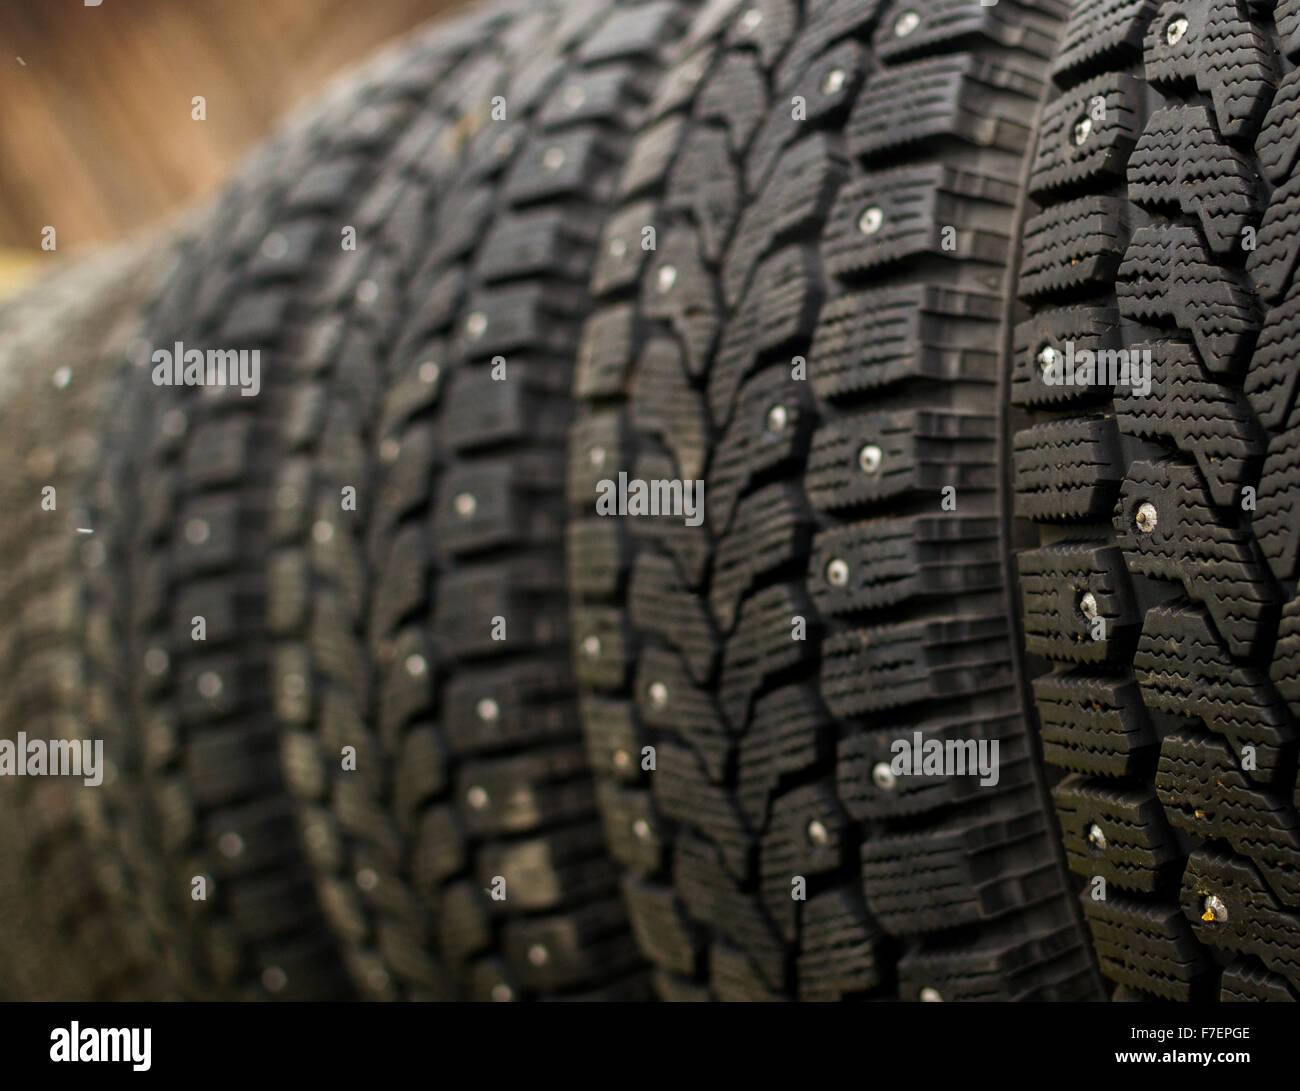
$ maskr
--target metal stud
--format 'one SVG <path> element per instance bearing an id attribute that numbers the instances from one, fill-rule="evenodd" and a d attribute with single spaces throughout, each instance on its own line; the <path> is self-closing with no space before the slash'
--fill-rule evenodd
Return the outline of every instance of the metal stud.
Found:
<path id="1" fill-rule="evenodd" d="M 841 587 L 847 584 L 850 572 L 847 562 L 839 558 L 833 558 L 826 567 L 826 577 L 829 583 L 834 586 Z"/>
<path id="2" fill-rule="evenodd" d="M 872 768 L 872 778 L 874 783 L 882 789 L 889 790 L 896 786 L 896 776 L 888 762 L 879 762 Z"/>
<path id="3" fill-rule="evenodd" d="M 883 227 L 884 217 L 883 210 L 877 206 L 870 206 L 863 211 L 858 220 L 858 226 L 861 233 L 868 236 L 876 234 Z"/>
<path id="4" fill-rule="evenodd" d="M 1153 532 L 1158 523 L 1158 512 L 1154 505 L 1149 502 L 1143 502 L 1136 511 L 1135 522 L 1138 531 L 1145 534 Z"/>

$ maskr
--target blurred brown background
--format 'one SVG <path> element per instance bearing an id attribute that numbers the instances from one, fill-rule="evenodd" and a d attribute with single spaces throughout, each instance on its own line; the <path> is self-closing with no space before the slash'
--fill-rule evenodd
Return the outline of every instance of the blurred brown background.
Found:
<path id="1" fill-rule="evenodd" d="M 98 7 L 86 7 L 83 0 L 0 0 L 0 233 L 0 248 L 51 259 L 40 251 L 42 227 L 55 226 L 59 253 L 118 238 L 217 188 L 241 158 L 295 106 L 311 97 L 334 73 L 384 42 L 464 2 L 460 0 L 103 0 Z M 193 96 L 206 98 L 206 121 L 191 120 Z"/>

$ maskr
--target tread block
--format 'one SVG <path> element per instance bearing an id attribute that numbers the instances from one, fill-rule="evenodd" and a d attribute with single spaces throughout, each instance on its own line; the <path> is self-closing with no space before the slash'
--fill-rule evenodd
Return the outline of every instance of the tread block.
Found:
<path id="1" fill-rule="evenodd" d="M 1248 0 L 1229 0 L 1225 2 L 1165 0 L 1150 25 L 1144 44 L 1145 77 L 1157 88 L 1167 88 L 1191 82 L 1212 98 L 1220 132 L 1228 138 L 1252 138 L 1269 103 L 1278 73 L 1272 46 L 1263 30 L 1253 23 Z M 1188 26 L 1180 38 L 1171 43 L 1166 29 L 1176 16 L 1186 19 Z"/>
<path id="2" fill-rule="evenodd" d="M 1070 522 L 1099 518 L 1111 513 L 1123 474 L 1122 458 L 1114 419 L 1091 417 L 1046 421 L 1014 435 L 1015 509 L 1017 515 L 1045 522 Z"/>
<path id="3" fill-rule="evenodd" d="M 1153 904 L 1131 896 L 1109 894 L 1104 901 L 1094 900 L 1085 893 L 1081 898 L 1102 974 L 1112 980 L 1168 1000 L 1187 1002 L 1197 997 L 1211 975 L 1211 965 L 1197 943 L 1186 921 L 1175 907 Z"/>
<path id="4" fill-rule="evenodd" d="M 994 490 L 997 486 L 996 422 L 991 416 L 974 413 L 920 409 L 839 417 L 819 427 L 812 438 L 807 464 L 805 488 L 813 508 L 820 512 L 842 512 L 868 508 L 880 501 L 915 492 L 937 494 L 950 484 L 961 494 L 969 489 Z"/>
<path id="5" fill-rule="evenodd" d="M 628 595 L 629 614 L 634 627 L 648 634 L 654 634 L 679 652 L 693 679 L 703 686 L 711 678 L 718 653 L 718 637 L 706 604 L 681 577 L 677 567 L 670 558 L 642 551 L 635 560 Z"/>
<path id="6" fill-rule="evenodd" d="M 1030 781 L 1032 774 L 1025 748 L 1016 737 L 1022 726 L 1016 714 L 949 719 L 931 718 L 918 724 L 900 725 L 848 735 L 836 743 L 836 775 L 840 801 L 855 820 L 867 822 L 891 821 L 942 810 L 1013 789 Z M 936 773 L 888 776 L 897 753 L 894 746 L 901 740 L 913 745 L 919 733 L 924 747 L 933 740 L 949 752 L 961 745 L 963 757 L 969 757 L 968 741 L 998 741 L 998 786 L 981 785 L 979 776 Z"/>
<path id="7" fill-rule="evenodd" d="M 623 881 L 622 888 L 634 936 L 641 951 L 647 959 L 662 969 L 688 977 L 693 976 L 704 945 L 698 929 L 682 910 L 676 896 L 670 888 L 627 875 Z"/>
<path id="8" fill-rule="evenodd" d="M 802 490 L 787 481 L 761 487 L 740 501 L 730 532 L 718 544 L 714 558 L 709 600 L 716 623 L 724 634 L 732 628 L 743 601 L 758 585 L 774 573 L 796 571 L 810 548 L 812 521 Z"/>
<path id="9" fill-rule="evenodd" d="M 723 781 L 733 746 L 731 737 L 726 730 L 715 698 L 709 687 L 696 684 L 686 670 L 681 657 L 668 648 L 648 647 L 638 661 L 635 688 L 640 720 L 648 726 L 673 734 L 692 749 L 710 779 L 716 783 Z M 644 761 L 644 754 L 638 754 L 638 764 Z"/>
<path id="10" fill-rule="evenodd" d="M 987 922 L 1059 892 L 1062 883 L 1053 861 L 1031 858 L 1013 870 L 1006 861 L 1012 846 L 1043 837 L 1043 824 L 1039 815 L 1031 813 L 992 820 L 972 820 L 970 816 L 922 831 L 884 835 L 867 840 L 861 845 L 862 879 L 866 903 L 874 918 L 893 936 L 905 936 Z"/>
<path id="11" fill-rule="evenodd" d="M 1123 178 L 1126 163 L 1139 138 L 1137 130 L 1142 89 L 1138 78 L 1128 73 L 1112 72 L 1083 82 L 1045 107 L 1028 189 L 1029 195 L 1040 202 L 1046 195 L 1066 191 L 1085 184 L 1102 189 Z"/>
<path id="12" fill-rule="evenodd" d="M 1300 907 L 1300 818 L 1288 799 L 1274 797 L 1267 789 L 1252 783 L 1249 774 L 1241 769 L 1228 746 L 1222 740 L 1183 729 L 1164 738 L 1154 785 L 1171 824 L 1204 840 L 1214 839 L 1228 842 L 1238 854 L 1250 857 L 1276 896 L 1287 906 Z"/>
<path id="13" fill-rule="evenodd" d="M 1234 662 L 1201 607 L 1158 607 L 1149 609 L 1134 660 L 1134 669 L 1147 708 L 1201 723 L 1228 741 L 1239 762 L 1245 745 L 1255 746 L 1259 778 L 1271 779 L 1276 775 L 1282 749 L 1295 741 L 1295 727 L 1288 710 L 1260 668 Z"/>
<path id="14" fill-rule="evenodd" d="M 845 132 L 850 154 L 868 163 L 937 137 L 952 136 L 977 147 L 993 147 L 1020 154 L 1028 145 L 1030 132 L 1024 121 L 1029 103 L 1037 101 L 1040 85 L 1022 70 L 985 61 L 967 53 L 915 61 L 873 73 L 856 99 Z M 979 111 L 969 108 L 975 102 L 982 103 Z"/>
<path id="15" fill-rule="evenodd" d="M 1269 969 L 1286 978 L 1293 988 L 1300 985 L 1300 921 L 1295 913 L 1280 908 L 1252 862 L 1206 846 L 1195 850 L 1188 859 L 1180 893 L 1182 911 L 1197 939 L 1208 946 L 1256 956 Z M 1227 913 L 1214 913 L 1206 903 L 1211 896 L 1218 898 Z"/>
<path id="16" fill-rule="evenodd" d="M 1258 224 L 1259 205 L 1253 165 L 1239 152 L 1227 145 L 1215 130 L 1208 111 L 1202 106 L 1181 105 L 1163 107 L 1153 112 L 1131 158 L 1128 169 L 1129 199 L 1154 210 L 1171 205 L 1198 219 L 1213 253 L 1226 257 L 1242 249 L 1243 229 Z"/>
<path id="17" fill-rule="evenodd" d="M 801 786 L 779 797 L 772 804 L 769 823 L 762 836 L 759 852 L 760 890 L 769 915 L 780 929 L 787 943 L 797 944 L 800 932 L 798 906 L 792 897 L 793 881 L 797 876 L 813 883 L 813 878 L 830 875 L 841 868 L 846 846 L 847 817 L 839 806 L 831 783 L 825 781 Z"/>
<path id="18" fill-rule="evenodd" d="M 701 478 L 707 463 L 709 426 L 708 409 L 703 397 L 688 381 L 677 342 L 664 338 L 655 338 L 646 343 L 637 364 L 630 397 L 632 425 L 638 433 L 656 436 L 673 457 L 679 476 L 689 481 Z"/>
<path id="19" fill-rule="evenodd" d="M 1181 872 L 1183 855 L 1155 796 L 1150 788 L 1132 789 L 1071 776 L 1051 790 L 1070 868 L 1090 881 L 1099 876 L 1111 885 L 1131 891 L 1156 893 Z"/>
<path id="20" fill-rule="evenodd" d="M 1119 313 L 1115 307 L 1054 307 L 1043 310 L 1016 327 L 1012 379 L 1012 404 L 1034 409 L 1055 409 L 1104 403 L 1112 397 L 1115 385 L 1106 381 L 1119 373 L 1118 362 L 1126 358 L 1116 355 L 1123 348 Z M 1096 366 L 1093 373 L 1094 382 L 1061 382 L 1061 378 L 1069 375 L 1069 352 L 1091 352 Z"/>
<path id="21" fill-rule="evenodd" d="M 1031 218 L 1024 227 L 1019 292 L 1022 299 L 1033 300 L 1093 290 L 1112 283 L 1124 257 L 1128 236 L 1126 203 L 1119 197 L 1090 196 L 1058 204 Z"/>
<path id="22" fill-rule="evenodd" d="M 993 591 L 1003 586 L 1001 530 L 996 519 L 948 514 L 879 519 L 837 527 L 817 534 L 809 560 L 808 587 L 819 612 L 825 617 L 851 617 L 859 613 L 925 598 L 948 598 L 966 592 Z M 835 580 L 847 565 L 843 583 Z"/>
<path id="23" fill-rule="evenodd" d="M 1004 213 L 997 207 L 1013 205 L 1016 189 L 998 178 L 948 166 L 930 165 L 879 171 L 852 180 L 842 188 L 828 217 L 822 237 L 822 253 L 828 274 L 838 277 L 861 275 L 920 255 L 945 254 L 964 260 L 1001 264 L 1007 260 L 1010 241 L 1002 224 Z M 866 234 L 864 213 L 878 208 L 881 225 Z M 944 228 L 955 229 L 947 240 L 953 244 L 945 246 Z"/>
<path id="24" fill-rule="evenodd" d="M 803 932 L 797 964 L 800 1002 L 819 1002 L 840 1001 L 858 994 L 866 994 L 881 983 L 883 934 L 868 914 L 858 892 L 845 888 L 836 888 L 813 895 L 803 908 L 801 921 Z"/>
<path id="25" fill-rule="evenodd" d="M 1248 657 L 1278 612 L 1277 596 L 1265 565 L 1256 557 L 1249 532 L 1228 524 L 1215 512 L 1194 468 L 1168 460 L 1157 462 L 1139 461 L 1131 465 L 1114 518 L 1117 539 L 1131 573 L 1180 582 L 1191 598 L 1204 604 L 1232 654 Z M 1141 513 L 1153 510 L 1155 522 L 1149 531 L 1140 525 Z"/>
<path id="26" fill-rule="evenodd" d="M 752 894 L 744 893 L 733 883 L 717 849 L 705 842 L 688 834 L 679 840 L 674 856 L 674 885 L 692 918 L 710 925 L 748 958 L 766 989 L 777 991 L 785 986 L 785 952 L 778 933 Z"/>
<path id="27" fill-rule="evenodd" d="M 1031 654 L 1074 663 L 1125 662 L 1133 650 L 1141 623 L 1119 548 L 1080 541 L 1024 551 L 1017 555 L 1024 614 L 1025 648 Z"/>
<path id="28" fill-rule="evenodd" d="M 1033 687 L 1045 760 L 1074 772 L 1112 776 L 1128 776 L 1145 767 L 1154 755 L 1158 744 L 1136 682 L 1095 676 L 1079 672 L 1048 674 L 1034 680 Z"/>
<path id="29" fill-rule="evenodd" d="M 1071 5 L 1068 24 L 1052 65 L 1052 78 L 1061 87 L 1073 86 L 1088 72 L 1108 67 L 1123 68 L 1141 54 L 1144 35 L 1156 8 L 1154 0 L 1079 0 Z"/>
<path id="30" fill-rule="evenodd" d="M 1029 1001 L 1074 1000 L 1090 994 L 1085 973 L 1078 969 L 1079 938 L 1075 927 L 1048 932 L 1021 932 L 1007 939 L 995 933 L 973 944 L 914 948 L 904 955 L 898 962 L 899 995 L 902 1000 L 921 1000 L 923 990 L 934 989 L 944 1001 Z"/>
<path id="31" fill-rule="evenodd" d="M 821 690 L 828 707 L 837 716 L 846 718 L 900 706 L 930 698 L 954 699 L 963 695 L 994 690 L 1011 683 L 1007 620 L 1001 617 L 904 622 L 839 633 L 822 642 Z"/>
<path id="32" fill-rule="evenodd" d="M 818 318 L 808 358 L 808 375 L 816 395 L 836 404 L 910 377 L 995 382 L 1000 355 L 997 331 L 1000 325 L 1000 303 L 996 296 L 962 292 L 933 285 L 914 285 L 849 293 L 827 302 Z"/>
<path id="33" fill-rule="evenodd" d="M 725 643 L 721 673 L 717 688 L 728 724 L 735 728 L 746 722 L 754 700 L 770 680 L 813 658 L 817 633 L 808 631 L 805 639 L 795 639 L 797 619 L 809 619 L 812 613 L 803 586 L 780 583 L 763 590 L 743 603 L 735 629 Z M 805 627 L 812 629 L 811 621 Z"/>
<path id="34" fill-rule="evenodd" d="M 661 742 L 657 749 L 656 771 L 651 778 L 654 800 L 659 813 L 701 832 L 717 849 L 724 866 L 738 883 L 744 881 L 749 872 L 755 846 L 734 799 L 724 788 L 710 783 L 694 754 L 684 746 L 669 742 Z"/>
<path id="35" fill-rule="evenodd" d="M 1258 428 L 1236 393 L 1206 379 L 1191 345 L 1181 340 L 1162 340 L 1133 347 L 1133 353 L 1150 352 L 1150 391 L 1142 397 L 1139 390 L 1120 386 L 1114 407 L 1120 433 L 1147 438 L 1162 438 L 1194 457 L 1215 504 L 1233 508 L 1241 500 L 1241 488 L 1250 481 L 1250 469 L 1262 459 L 1264 452 Z"/>
<path id="36" fill-rule="evenodd" d="M 826 716 L 818 696 L 809 685 L 780 687 L 758 698 L 753 707 L 751 720 L 739 744 L 737 794 L 742 812 L 751 828 L 760 830 L 766 824 L 772 800 L 784 776 L 807 768 L 829 756 L 832 746 L 824 728 Z"/>
<path id="37" fill-rule="evenodd" d="M 1258 316 L 1242 273 L 1211 260 L 1194 227 L 1183 225 L 1149 225 L 1138 229 L 1118 271 L 1117 293 L 1121 315 L 1141 321 L 1164 319 L 1191 334 L 1204 365 L 1212 375 L 1231 373 L 1252 344 L 1258 328 Z"/>

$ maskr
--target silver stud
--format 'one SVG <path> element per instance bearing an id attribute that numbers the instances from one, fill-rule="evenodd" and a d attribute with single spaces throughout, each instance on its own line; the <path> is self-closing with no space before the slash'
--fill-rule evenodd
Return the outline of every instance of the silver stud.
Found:
<path id="1" fill-rule="evenodd" d="M 612 760 L 614 767 L 620 771 L 625 770 L 630 767 L 631 761 L 631 756 L 626 750 L 620 749 L 614 752 Z"/>
<path id="2" fill-rule="evenodd" d="M 436 384 L 440 375 L 440 368 L 438 364 L 432 361 L 425 361 L 420 364 L 418 371 L 418 376 L 421 381 L 427 384 Z"/>
<path id="3" fill-rule="evenodd" d="M 749 35 L 753 33 L 761 23 L 763 18 L 761 11 L 756 8 L 751 8 L 744 13 L 739 22 L 739 27 L 742 34 Z"/>
<path id="4" fill-rule="evenodd" d="M 932 987 L 925 987 L 920 992 L 920 1000 L 923 1002 L 942 1002 L 943 998 L 939 991 Z"/>
<path id="5" fill-rule="evenodd" d="M 821 84 L 821 91 L 827 96 L 837 94 L 845 85 L 847 76 L 843 69 L 835 68 L 826 73 Z"/>
<path id="6" fill-rule="evenodd" d="M 1166 42 L 1170 45 L 1175 45 L 1185 36 L 1189 28 L 1189 22 L 1185 17 L 1179 16 L 1172 20 L 1166 25 L 1165 32 Z"/>
<path id="7" fill-rule="evenodd" d="M 464 493 L 460 493 L 455 496 L 453 500 L 453 506 L 457 515 L 464 519 L 467 519 L 473 516 L 477 507 L 477 502 L 474 494 Z"/>
<path id="8" fill-rule="evenodd" d="M 1056 364 L 1058 357 L 1057 349 L 1049 345 L 1045 345 L 1038 354 L 1036 359 L 1040 369 L 1044 374 Z"/>
<path id="9" fill-rule="evenodd" d="M 148 650 L 144 658 L 144 665 L 147 672 L 154 676 L 160 676 L 167 670 L 169 663 L 169 658 L 165 650 L 156 647 Z"/>
<path id="10" fill-rule="evenodd" d="M 536 967 L 543 967 L 549 960 L 549 953 L 546 947 L 540 944 L 534 944 L 528 950 L 527 955 L 529 962 Z"/>
<path id="11" fill-rule="evenodd" d="M 476 714 L 479 719 L 485 722 L 494 722 L 498 720 L 500 716 L 500 710 L 498 702 L 491 698 L 483 698 L 478 701 L 476 705 Z"/>
<path id="12" fill-rule="evenodd" d="M 1093 131 L 1093 122 L 1091 116 L 1085 116 L 1076 122 L 1073 128 L 1073 138 L 1075 146 L 1082 146 L 1086 144 Z"/>
<path id="13" fill-rule="evenodd" d="M 427 670 L 427 661 L 422 655 L 416 654 L 412 654 L 407 657 L 404 663 L 405 670 L 410 675 L 414 677 L 419 677 L 424 675 Z"/>
<path id="14" fill-rule="evenodd" d="M 677 271 L 674 265 L 666 264 L 659 268 L 656 279 L 656 289 L 661 294 L 666 294 L 671 291 L 675 284 L 677 276 Z"/>
<path id="15" fill-rule="evenodd" d="M 1144 502 L 1139 506 L 1135 518 L 1136 528 L 1142 533 L 1151 533 L 1156 527 L 1158 523 L 1158 512 L 1154 505 L 1149 502 Z"/>
<path id="16" fill-rule="evenodd" d="M 1098 614 L 1098 604 L 1094 594 L 1089 591 L 1083 593 L 1079 599 L 1078 606 L 1080 611 L 1084 617 L 1090 620 L 1095 619 Z"/>
<path id="17" fill-rule="evenodd" d="M 1216 895 L 1211 894 L 1206 897 L 1203 902 L 1202 920 L 1215 923 L 1227 923 L 1229 919 L 1229 913 L 1227 905 Z"/>
<path id="18" fill-rule="evenodd" d="M 545 169 L 549 171 L 556 171 L 564 164 L 566 156 L 562 148 L 558 147 L 551 147 L 543 154 L 542 164 Z"/>
<path id="19" fill-rule="evenodd" d="M 279 966 L 270 966 L 265 969 L 261 978 L 263 986 L 272 993 L 279 993 L 288 985 L 288 976 Z"/>
<path id="20" fill-rule="evenodd" d="M 814 819 L 808 823 L 806 830 L 806 835 L 809 842 L 814 845 L 819 846 L 824 846 L 828 844 L 830 839 L 829 832 L 826 827 L 821 821 Z"/>
<path id="21" fill-rule="evenodd" d="M 872 778 L 874 783 L 882 789 L 889 790 L 896 786 L 896 776 L 888 762 L 879 762 L 872 768 Z"/>
<path id="22" fill-rule="evenodd" d="M 914 11 L 908 11 L 901 14 L 894 24 L 893 32 L 895 37 L 902 38 L 908 36 L 915 31 L 920 24 L 920 15 Z"/>
<path id="23" fill-rule="evenodd" d="M 873 474 L 879 470 L 883 459 L 883 450 L 878 446 L 871 443 L 862 447 L 858 454 L 858 462 L 861 469 L 864 473 Z"/>
<path id="24" fill-rule="evenodd" d="M 216 698 L 222 692 L 223 684 L 221 677 L 214 672 L 208 671 L 201 674 L 197 682 L 197 687 L 201 696 L 210 699 Z"/>
<path id="25" fill-rule="evenodd" d="M 588 453 L 589 462 L 594 467 L 600 467 L 604 465 L 607 455 L 606 449 L 600 446 L 595 446 L 590 449 Z"/>
<path id="26" fill-rule="evenodd" d="M 390 980 L 390 976 L 386 970 L 379 966 L 372 966 L 367 973 L 367 982 L 372 991 L 381 992 L 388 988 Z"/>
<path id="27" fill-rule="evenodd" d="M 367 279 L 360 282 L 356 289 L 355 295 L 357 300 L 364 305 L 368 305 L 373 303 L 379 298 L 379 289 L 377 284 L 371 279 Z"/>
<path id="28" fill-rule="evenodd" d="M 367 868 L 363 868 L 356 873 L 355 880 L 360 889 L 367 892 L 372 891 L 378 884 L 378 878 L 377 874 L 373 869 Z"/>
<path id="29" fill-rule="evenodd" d="M 486 332 L 488 324 L 487 316 L 481 310 L 472 313 L 467 317 L 465 327 L 467 335 L 474 340 L 480 339 Z"/>
<path id="30" fill-rule="evenodd" d="M 640 840 L 644 841 L 649 839 L 651 835 L 651 831 L 648 822 L 644 819 L 638 819 L 634 821 L 632 828 L 634 835 Z"/>
<path id="31" fill-rule="evenodd" d="M 601 654 L 602 646 L 599 637 L 592 635 L 588 635 L 582 642 L 581 648 L 584 655 L 588 658 L 592 659 L 597 658 Z"/>
<path id="32" fill-rule="evenodd" d="M 289 242 L 283 234 L 277 231 L 267 235 L 263 240 L 260 249 L 262 255 L 269 260 L 278 261 L 286 256 L 289 250 Z"/>
<path id="33" fill-rule="evenodd" d="M 776 405 L 769 409 L 766 419 L 766 429 L 773 434 L 779 434 L 784 431 L 788 423 L 788 413 L 784 406 Z"/>
<path id="34" fill-rule="evenodd" d="M 400 444 L 397 440 L 390 437 L 385 439 L 381 442 L 379 451 L 380 457 L 383 462 L 390 463 L 395 462 L 398 458 L 400 454 Z"/>
<path id="35" fill-rule="evenodd" d="M 312 533 L 313 539 L 319 544 L 325 544 L 332 540 L 334 533 L 334 528 L 328 521 L 320 520 L 313 524 Z"/>
<path id="36" fill-rule="evenodd" d="M 1089 828 L 1087 836 L 1088 841 L 1096 848 L 1104 851 L 1107 847 L 1108 842 L 1104 832 L 1099 825 L 1093 823 Z"/>
<path id="37" fill-rule="evenodd" d="M 506 984 L 502 982 L 494 985 L 490 992 L 491 999 L 495 1002 L 510 1002 L 514 998 L 513 990 Z"/>
<path id="38" fill-rule="evenodd" d="M 199 545 L 204 543 L 210 538 L 210 527 L 206 520 L 195 518 L 187 521 L 184 531 L 185 538 L 190 544 Z"/>
<path id="39" fill-rule="evenodd" d="M 616 259 L 621 259 L 627 254 L 627 243 L 622 237 L 615 237 L 610 240 L 608 247 L 608 251 L 609 255 Z"/>
<path id="40" fill-rule="evenodd" d="M 668 701 L 670 695 L 667 685 L 660 681 L 655 681 L 648 688 L 648 696 L 653 707 L 657 709 L 661 709 L 665 707 Z"/>
<path id="41" fill-rule="evenodd" d="M 884 217 L 883 210 L 877 206 L 870 206 L 863 211 L 858 220 L 858 226 L 861 233 L 868 236 L 876 234 L 883 227 Z"/>
<path id="42" fill-rule="evenodd" d="M 468 789 L 466 796 L 467 802 L 473 809 L 477 810 L 481 809 L 487 805 L 489 801 L 489 796 L 487 791 L 480 786 L 473 786 Z"/>
<path id="43" fill-rule="evenodd" d="M 55 387 L 59 389 L 64 389 L 69 385 L 72 375 L 71 369 L 65 366 L 59 368 L 54 372 L 52 380 Z"/>
<path id="44" fill-rule="evenodd" d="M 842 559 L 834 558 L 827 565 L 825 572 L 826 578 L 831 585 L 841 587 L 847 584 L 850 573 L 848 564 Z"/>
<path id="45" fill-rule="evenodd" d="M 222 855 L 232 859 L 236 858 L 244 852 L 244 842 L 238 834 L 232 831 L 228 831 L 220 835 L 217 846 Z"/>

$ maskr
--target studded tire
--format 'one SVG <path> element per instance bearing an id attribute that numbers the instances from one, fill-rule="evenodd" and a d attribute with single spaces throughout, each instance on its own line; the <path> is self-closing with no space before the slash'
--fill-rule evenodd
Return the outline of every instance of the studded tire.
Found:
<path id="1" fill-rule="evenodd" d="M 1103 994 L 1054 824 L 1017 645 L 1004 342 L 1023 312 L 1011 303 L 1035 126 L 1067 9 L 1052 2 L 758 0 L 707 5 L 690 32 L 631 152 L 593 282 L 601 306 L 585 331 L 569 470 L 574 653 L 608 841 L 623 866 L 628 913 L 661 997 L 673 999 L 1091 999 Z M 633 481 L 703 481 L 706 520 L 693 528 L 681 517 L 601 518 L 595 497 L 623 472 Z M 924 742 L 997 741 L 1001 771 L 995 786 L 968 776 L 893 776 L 891 744 L 917 732 Z"/>
<path id="2" fill-rule="evenodd" d="M 315 872 L 300 839 L 296 809 L 281 763 L 281 735 L 272 702 L 275 508 L 272 482 L 285 457 L 283 436 L 311 338 L 328 322 L 337 284 L 348 275 L 348 234 L 379 236 L 400 161 L 418 172 L 422 133 L 437 110 L 428 104 L 489 28 L 513 9 L 499 6 L 452 27 L 435 27 L 343 80 L 254 157 L 175 250 L 162 292 L 151 304 L 125 369 L 110 393 L 102 459 L 88 485 L 88 522 L 101 546 L 100 563 L 87 571 L 85 656 L 90 728 L 115 757 L 117 780 L 96 797 L 111 840 L 122 919 L 145 932 L 176 993 L 192 999 L 331 999 L 355 996 L 336 937 L 316 896 Z M 155 385 L 153 352 L 186 348 L 259 351 L 261 391 L 253 398 L 229 389 Z"/>
<path id="3" fill-rule="evenodd" d="M 0 614 L 5 618 L 0 646 L 0 738 L 79 741 L 84 733 L 84 690 L 80 660 L 82 617 L 78 591 L 83 563 L 93 563 L 100 545 L 83 533 L 80 492 L 90 465 L 97 463 L 106 389 L 157 279 L 164 246 L 148 242 L 129 245 L 63 269 L 0 308 L 0 432 L 5 438 L 5 463 L 0 479 L 5 519 L 0 523 Z M 155 961 L 139 934 L 125 932 L 102 883 L 104 829 L 83 822 L 102 787 L 72 777 L 4 776 L 0 778 L 0 913 L 0 998 L 7 1000 L 57 1000 L 160 999 L 167 995 Z M 116 756 L 108 749 L 99 772 L 110 780 Z"/>
<path id="4" fill-rule="evenodd" d="M 1300 790 L 1297 780 L 1297 718 L 1300 714 L 1300 600 L 1297 595 L 1300 410 L 1296 400 L 1300 230 L 1297 168 L 1300 37 L 1300 3 L 1090 1 L 1076 4 L 1058 56 L 1028 188 L 1038 210 L 1024 225 L 1019 295 L 1033 313 L 1014 336 L 1014 400 L 1033 420 L 1014 436 L 1016 511 L 1039 525 L 1041 545 L 1019 556 L 1027 650 L 1051 666 L 1032 682 L 1047 760 L 1070 775 L 1054 791 L 1069 864 L 1089 884 L 1082 900 L 1102 972 L 1117 997 L 1176 1000 L 1297 1000 L 1300 995 Z M 1092 386 L 1049 384 L 1046 365 L 1066 342 L 1115 363 Z M 1149 362 L 1149 390 L 1137 370 L 1115 375 L 1127 352 L 1131 368 Z"/>

